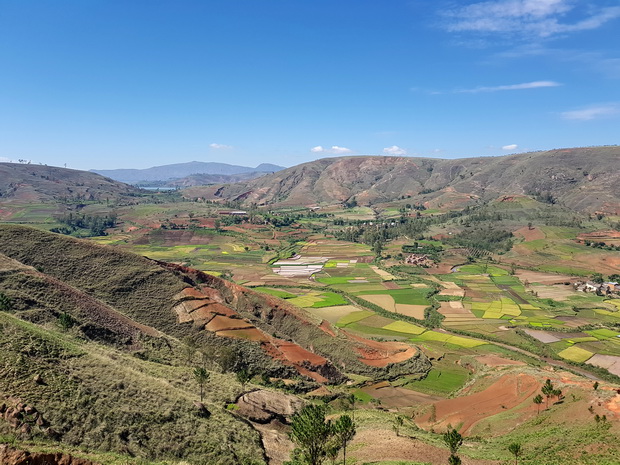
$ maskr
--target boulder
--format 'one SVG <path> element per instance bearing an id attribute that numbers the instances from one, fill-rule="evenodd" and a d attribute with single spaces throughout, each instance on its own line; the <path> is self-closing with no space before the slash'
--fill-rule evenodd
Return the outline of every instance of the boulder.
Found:
<path id="1" fill-rule="evenodd" d="M 278 419 L 284 423 L 288 423 L 290 418 L 303 407 L 304 401 L 295 396 L 266 390 L 257 390 L 245 394 L 237 400 L 237 404 L 238 408 L 237 413 L 251 421 L 259 423 L 268 423 L 274 419 Z"/>

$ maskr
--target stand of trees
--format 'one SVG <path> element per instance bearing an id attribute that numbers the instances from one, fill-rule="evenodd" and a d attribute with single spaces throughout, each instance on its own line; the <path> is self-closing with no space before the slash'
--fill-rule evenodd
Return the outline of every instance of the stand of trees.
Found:
<path id="1" fill-rule="evenodd" d="M 285 462 L 286 465 L 322 465 L 328 456 L 334 463 L 341 449 L 343 453 L 343 464 L 346 463 L 346 454 L 347 446 L 356 433 L 355 422 L 347 415 L 343 415 L 334 421 L 326 419 L 326 406 L 310 404 L 304 407 L 300 412 L 293 416 L 290 436 L 296 447 L 289 462 Z"/>
<path id="2" fill-rule="evenodd" d="M 86 230 L 86 235 L 91 236 L 105 236 L 106 234 L 105 230 L 116 226 L 117 222 L 117 218 L 115 214 L 110 214 L 105 216 L 101 216 L 80 214 L 69 213 L 67 214 L 56 218 L 57 221 L 65 226 L 50 229 L 50 231 L 66 235 L 70 235 L 79 230 Z"/>

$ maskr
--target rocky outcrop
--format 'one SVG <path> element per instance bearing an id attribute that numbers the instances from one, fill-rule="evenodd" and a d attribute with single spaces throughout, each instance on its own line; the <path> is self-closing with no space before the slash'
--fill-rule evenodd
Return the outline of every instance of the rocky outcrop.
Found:
<path id="1" fill-rule="evenodd" d="M 53 453 L 31 452 L 14 448 L 7 445 L 0 445 L 0 464 L 5 465 L 99 465 L 89 460 L 78 458 L 62 453 Z"/>
<path id="2" fill-rule="evenodd" d="M 23 437 L 29 437 L 35 431 L 41 432 L 54 440 L 58 434 L 53 429 L 49 427 L 49 423 L 44 417 L 42 413 L 37 410 L 34 406 L 26 404 L 19 399 L 9 398 L 7 402 L 0 404 L 0 418 L 4 419 L 13 429 Z M 38 374 L 33 381 L 37 383 L 37 377 L 41 379 Z M 5 463 L 0 461 L 0 464 Z"/>
<path id="3" fill-rule="evenodd" d="M 288 436 L 289 426 L 291 417 L 303 407 L 304 401 L 295 396 L 266 390 L 257 390 L 242 395 L 236 402 L 237 408 L 236 413 L 248 420 L 259 433 L 268 461 L 270 465 L 278 465 L 288 460 L 293 449 L 293 445 Z"/>
<path id="4" fill-rule="evenodd" d="M 275 419 L 287 424 L 290 418 L 303 407 L 304 403 L 301 399 L 295 396 L 264 390 L 256 390 L 243 395 L 238 399 L 236 404 L 238 408 L 237 413 L 250 421 L 260 423 L 267 423 Z"/>

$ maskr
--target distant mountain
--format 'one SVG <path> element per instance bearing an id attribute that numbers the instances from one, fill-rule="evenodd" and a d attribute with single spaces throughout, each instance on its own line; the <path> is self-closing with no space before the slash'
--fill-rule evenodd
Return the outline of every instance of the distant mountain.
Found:
<path id="1" fill-rule="evenodd" d="M 284 169 L 284 167 L 271 164 L 261 164 L 254 168 L 215 162 L 201 162 L 194 161 L 190 162 L 158 166 L 146 169 L 125 169 L 103 170 L 91 170 L 91 171 L 118 181 L 129 183 L 135 183 L 143 181 L 167 181 L 182 178 L 196 174 L 223 175 L 234 175 L 250 173 L 272 173 Z"/>
<path id="2" fill-rule="evenodd" d="M 620 146 L 605 146 L 544 151 L 496 157 L 453 159 L 369 156 L 346 157 L 322 159 L 292 167 L 251 181 L 213 188 L 195 188 L 190 194 L 208 198 L 221 198 L 244 201 L 259 204 L 304 205 L 341 203 L 354 201 L 361 205 L 375 205 L 406 198 L 408 202 L 423 202 L 431 208 L 461 207 L 482 200 L 493 199 L 503 195 L 528 195 L 535 196 L 586 212 L 601 212 L 615 215 L 620 214 Z"/>
<path id="3" fill-rule="evenodd" d="M 203 186 L 213 184 L 224 184 L 248 181 L 271 173 L 274 171 L 266 172 L 256 171 L 258 172 L 253 172 L 229 175 L 205 174 L 195 174 L 180 178 L 162 182 L 163 187 L 178 187 L 183 188 L 195 186 Z"/>

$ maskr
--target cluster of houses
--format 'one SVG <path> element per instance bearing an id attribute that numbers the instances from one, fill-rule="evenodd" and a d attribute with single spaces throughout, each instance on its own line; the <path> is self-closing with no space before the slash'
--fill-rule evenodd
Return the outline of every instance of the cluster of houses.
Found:
<path id="1" fill-rule="evenodd" d="M 409 265 L 420 266 L 426 268 L 434 266 L 434 262 L 428 255 L 424 254 L 412 254 L 405 257 L 405 263 Z"/>
<path id="2" fill-rule="evenodd" d="M 572 284 L 576 291 L 585 292 L 595 293 L 599 295 L 613 296 L 614 295 L 620 297 L 620 284 L 616 282 L 610 282 L 596 283 L 592 281 L 582 282 L 584 281 L 578 281 Z"/>

